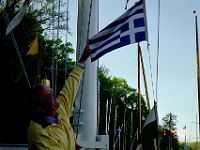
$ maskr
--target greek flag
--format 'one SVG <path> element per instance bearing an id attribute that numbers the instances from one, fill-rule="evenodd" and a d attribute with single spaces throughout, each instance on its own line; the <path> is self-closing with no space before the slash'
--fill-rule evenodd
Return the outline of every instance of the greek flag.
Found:
<path id="1" fill-rule="evenodd" d="M 89 47 L 92 51 L 91 56 L 91 60 L 92 62 L 96 60 L 105 54 L 114 50 L 121 47 L 128 45 L 132 43 L 136 43 L 138 42 L 147 40 L 147 25 L 146 20 L 145 7 L 143 1 L 144 0 L 140 0 L 132 7 L 123 14 L 118 18 L 95 35 L 91 38 L 89 40 Z"/>

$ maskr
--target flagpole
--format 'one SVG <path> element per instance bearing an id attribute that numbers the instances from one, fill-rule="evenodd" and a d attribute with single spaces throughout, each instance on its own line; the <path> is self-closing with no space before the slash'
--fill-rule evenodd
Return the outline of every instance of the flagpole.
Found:
<path id="1" fill-rule="evenodd" d="M 113 150 L 115 150 L 116 146 L 115 139 L 116 135 L 117 123 L 117 115 L 118 105 L 116 105 L 115 108 L 115 114 L 114 123 L 114 127 L 113 140 Z"/>
<path id="2" fill-rule="evenodd" d="M 198 131 L 197 122 L 199 124 L 197 120 L 197 113 L 196 115 L 196 147 L 198 150 Z"/>
<path id="3" fill-rule="evenodd" d="M 196 37 L 196 61 L 197 65 L 196 63 L 197 71 L 197 79 L 198 93 L 198 103 L 199 117 L 199 121 L 200 119 L 200 86 L 199 71 L 199 52 L 198 37 L 198 26 L 197 15 L 195 15 L 195 25 L 196 33 L 195 31 Z M 196 12 L 197 11 L 192 12 L 195 14 Z M 199 130 L 200 128 L 200 123 L 199 125 Z"/>
<path id="4" fill-rule="evenodd" d="M 39 37 L 37 32 L 36 36 L 37 40 L 36 38 L 37 42 L 38 46 L 37 44 L 38 48 L 38 55 L 36 56 L 37 58 L 37 71 L 36 84 L 39 84 L 41 79 L 41 65 L 40 67 L 41 61 L 41 53 L 39 49 Z"/>
<path id="5" fill-rule="evenodd" d="M 132 144 L 134 135 L 133 134 L 133 105 L 132 103 L 131 114 L 131 120 L 130 118 L 131 122 L 131 128 L 130 131 L 131 129 L 130 134 L 130 150 L 132 149 Z"/>
<path id="6" fill-rule="evenodd" d="M 145 69 L 143 59 L 141 47 L 139 45 L 140 55 L 142 67 L 142 70 L 144 83 L 146 96 L 147 106 L 149 113 L 150 111 L 150 104 L 149 100 L 148 89 L 146 79 Z"/>
<path id="7" fill-rule="evenodd" d="M 185 133 L 184 146 L 186 150 L 186 124 L 185 126 Z"/>
<path id="8" fill-rule="evenodd" d="M 123 137 L 123 150 L 126 149 L 126 109 L 125 107 L 124 114 L 124 119 L 123 123 L 124 127 L 123 125 L 124 128 Z"/>
<path id="9" fill-rule="evenodd" d="M 141 132 L 141 105 L 140 90 L 140 46 L 138 42 L 138 138 Z"/>

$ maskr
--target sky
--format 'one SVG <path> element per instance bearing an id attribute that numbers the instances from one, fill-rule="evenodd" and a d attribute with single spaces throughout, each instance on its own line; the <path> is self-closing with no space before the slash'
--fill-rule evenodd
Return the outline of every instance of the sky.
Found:
<path id="1" fill-rule="evenodd" d="M 158 14 L 158 0 L 146 0 L 146 7 L 148 30 L 148 35 L 150 46 L 148 50 L 146 41 L 141 42 L 142 53 L 144 62 L 151 107 L 153 107 L 153 102 L 155 98 L 158 103 L 158 110 L 159 124 L 163 125 L 162 118 L 169 112 L 177 116 L 177 132 L 180 141 L 184 141 L 185 134 L 186 132 L 187 141 L 196 141 L 196 117 L 198 114 L 198 97 L 197 88 L 196 65 L 196 52 L 195 33 L 194 10 L 196 11 L 196 15 L 199 16 L 200 12 L 200 0 L 161 0 L 160 5 L 160 12 Z M 132 44 L 121 48 L 120 48 L 105 55 L 100 58 L 99 61 L 100 66 L 104 66 L 109 69 L 109 75 L 125 79 L 130 86 L 137 89 L 137 44 Z M 99 30 L 102 29 L 125 12 L 126 0 L 103 0 L 99 0 Z M 76 49 L 77 15 L 78 8 L 77 6 L 78 0 L 71 0 L 69 3 L 69 17 L 70 15 L 69 25 L 72 34 L 68 35 L 68 39 L 73 45 L 74 49 Z M 128 7 L 129 8 L 137 1 L 135 0 L 129 0 Z M 144 96 L 145 94 L 143 83 L 141 80 L 141 92 Z M 157 55 L 158 59 L 158 77 L 157 74 Z M 159 14 L 160 14 L 160 19 L 159 24 L 158 22 Z M 186 124 L 186 130 L 182 129 Z M 156 80 L 158 84 L 156 85 Z"/>

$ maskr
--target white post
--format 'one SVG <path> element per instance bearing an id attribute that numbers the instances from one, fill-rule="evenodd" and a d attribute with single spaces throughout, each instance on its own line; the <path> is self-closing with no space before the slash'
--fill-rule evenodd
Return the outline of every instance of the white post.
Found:
<path id="1" fill-rule="evenodd" d="M 98 60 L 92 63 L 90 59 L 88 59 L 85 66 L 85 71 L 83 76 L 81 85 L 78 92 L 75 110 L 74 124 L 75 126 L 74 130 L 78 136 L 77 138 L 78 142 L 82 147 L 90 149 L 109 149 L 109 135 L 98 135 L 98 123 L 97 118 L 98 111 L 97 113 L 98 107 L 97 98 L 99 94 L 98 90 L 97 71 L 98 64 Z M 78 12 L 77 35 L 77 61 L 80 56 L 86 44 L 86 40 L 96 34 L 99 30 L 99 0 L 78 0 Z"/>
<path id="2" fill-rule="evenodd" d="M 79 90 L 79 94 L 78 98 L 81 104 L 81 111 L 78 126 L 79 124 L 78 131 L 78 135 L 80 135 L 82 141 L 90 143 L 96 141 L 97 133 L 97 79 L 97 69 L 98 61 L 91 63 L 91 59 L 88 59 L 85 66 L 85 72 L 83 77 L 81 86 Z M 77 36 L 77 59 L 79 58 L 85 46 L 87 38 L 89 38 L 96 34 L 98 31 L 98 17 L 99 11 L 98 0 L 78 0 L 78 15 Z M 80 126 L 80 122 L 82 123 Z M 88 33 L 89 30 L 89 35 Z"/>

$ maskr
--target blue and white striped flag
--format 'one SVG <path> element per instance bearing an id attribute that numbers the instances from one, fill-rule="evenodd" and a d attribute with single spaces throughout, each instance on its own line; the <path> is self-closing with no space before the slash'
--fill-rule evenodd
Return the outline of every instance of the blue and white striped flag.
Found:
<path id="1" fill-rule="evenodd" d="M 141 0 L 138 2 L 118 18 L 99 32 L 91 38 L 89 40 L 89 47 L 92 51 L 91 56 L 91 60 L 92 62 L 96 60 L 105 54 L 114 50 L 121 47 L 128 45 L 132 43 L 136 43 L 142 41 L 148 40 L 147 31 L 147 24 L 146 19 L 145 6 L 143 2 L 143 0 Z"/>

